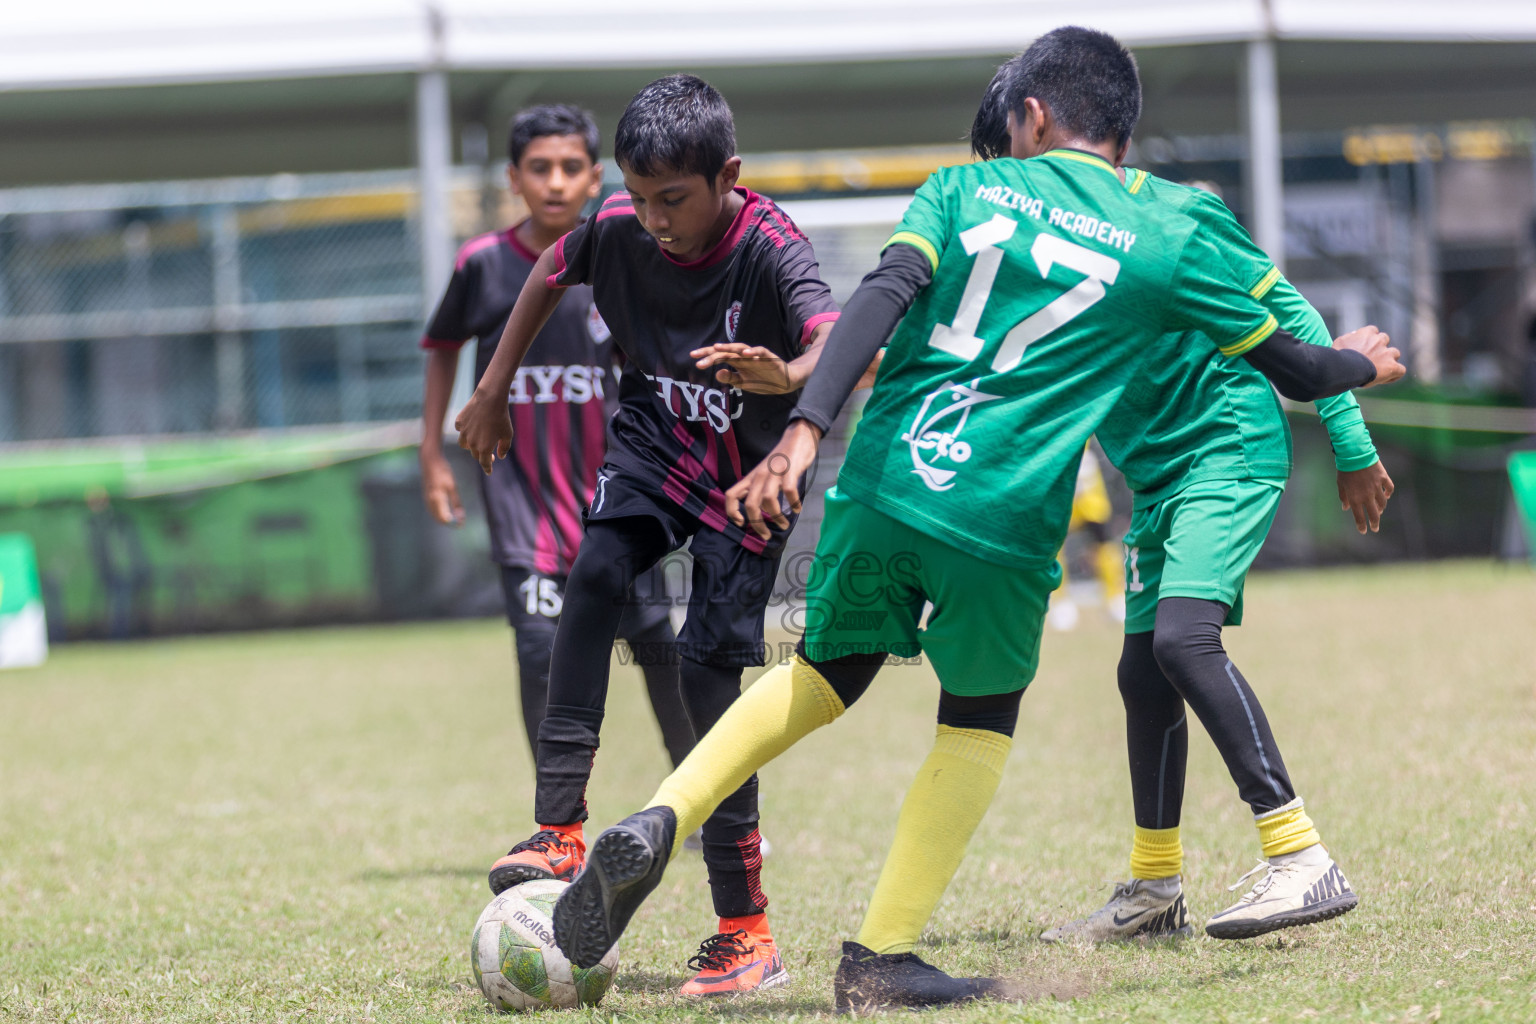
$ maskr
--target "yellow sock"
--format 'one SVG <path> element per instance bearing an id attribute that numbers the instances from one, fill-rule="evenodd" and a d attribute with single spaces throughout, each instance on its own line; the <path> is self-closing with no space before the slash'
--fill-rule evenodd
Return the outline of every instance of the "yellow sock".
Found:
<path id="1" fill-rule="evenodd" d="M 935 744 L 904 799 L 894 841 L 879 878 L 857 941 L 875 952 L 885 954 L 910 952 L 959 866 L 969 840 L 984 815 L 999 784 L 1013 740 L 999 733 L 939 725 Z"/>
<path id="2" fill-rule="evenodd" d="M 1298 797 L 1282 807 L 1255 818 L 1259 833 L 1263 857 L 1268 858 L 1298 851 L 1321 842 L 1320 836 L 1309 816 L 1305 812 L 1302 799 Z"/>
<path id="3" fill-rule="evenodd" d="M 1182 874 L 1182 845 L 1178 826 L 1165 829 L 1147 829 L 1137 826 L 1134 834 L 1130 865 L 1131 877 L 1146 880 L 1160 879 Z"/>
<path id="4" fill-rule="evenodd" d="M 844 705 L 825 678 L 797 655 L 789 664 L 774 667 L 755 682 L 732 705 L 660 787 L 646 807 L 665 805 L 673 810 L 678 820 L 672 856 L 676 856 L 684 839 L 693 833 L 726 797 L 733 793 L 756 771 L 814 730 L 832 722 L 844 712 Z"/>

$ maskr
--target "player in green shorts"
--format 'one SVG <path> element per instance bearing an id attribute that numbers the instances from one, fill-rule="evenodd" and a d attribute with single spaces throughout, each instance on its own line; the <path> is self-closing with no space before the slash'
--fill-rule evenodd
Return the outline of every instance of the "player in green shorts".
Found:
<path id="1" fill-rule="evenodd" d="M 1242 623 L 1243 582 L 1273 522 L 1291 465 L 1290 433 L 1272 388 L 1250 365 L 1226 360 L 1194 359 L 1185 338 L 1168 340 L 1185 357 L 1149 367 L 1146 380 L 1128 390 L 1097 433 L 1107 455 L 1125 474 L 1133 495 L 1133 518 L 1126 539 L 1126 636 L 1117 675 L 1125 709 L 1135 822 L 1130 880 L 1116 885 L 1109 903 L 1091 915 L 1043 933 L 1047 941 L 1076 938 L 1093 941 L 1189 933 L 1181 883 L 1183 853 L 1179 829 L 1188 741 L 1186 701 L 1211 736 L 1255 819 L 1266 870 L 1249 893 L 1210 919 L 1205 930 L 1216 938 L 1241 938 L 1333 918 L 1354 908 L 1357 897 L 1323 845 L 1289 777 L 1262 706 L 1222 645 L 1222 627 Z M 1312 344 L 1331 344 L 1323 320 L 1250 239 L 1216 195 L 1127 170 L 1127 190 L 1154 202 L 1181 204 L 1207 228 L 1250 290 L 1291 334 Z M 1354 513 L 1361 530 L 1376 529 L 1393 484 L 1380 462 L 1353 397 L 1345 393 L 1317 404 L 1335 454 L 1341 502 Z"/>
<path id="2" fill-rule="evenodd" d="M 1400 377 L 1402 368 L 1383 334 L 1365 328 L 1324 349 L 1297 341 L 1240 283 L 1195 220 L 1176 208 L 1131 196 L 1115 172 L 1140 112 L 1140 87 L 1130 54 L 1104 33 L 1070 27 L 1033 43 L 1009 91 L 1014 159 L 941 169 L 921 188 L 874 270 L 850 299 L 779 445 L 727 494 L 726 515 L 762 536 L 799 507 L 799 480 L 815 459 L 820 438 L 887 337 L 891 341 L 829 505 L 809 588 L 807 632 L 792 663 L 772 669 L 742 695 L 642 810 L 602 833 L 554 913 L 555 941 L 578 966 L 598 961 L 659 881 L 681 835 L 754 771 L 845 711 L 866 690 L 888 654 L 924 652 L 941 682 L 936 742 L 904 801 L 894 840 L 856 942 L 845 943 L 834 987 L 839 1010 L 943 1004 L 1003 993 L 996 980 L 951 978 L 911 952 L 999 785 L 1024 688 L 1033 675 L 1046 601 L 1058 578 L 1056 554 L 1066 531 L 1079 458 L 1089 437 L 1148 359 L 1169 332 L 1202 332 L 1190 343 L 1262 366 L 1289 396 L 1310 399 Z M 916 629 L 925 602 L 933 603 L 926 630 Z"/>
<path id="3" fill-rule="evenodd" d="M 1133 517 L 1126 544 L 1126 637 L 1117 677 L 1126 710 L 1135 822 L 1130 881 L 1116 884 L 1108 904 L 1086 917 L 1046 931 L 1041 938 L 1097 941 L 1190 934 L 1181 883 L 1182 855 L 1179 828 L 1187 754 L 1186 699 L 1214 740 L 1258 825 L 1266 875 L 1238 903 L 1214 916 L 1206 930 L 1218 938 L 1241 938 L 1336 917 L 1357 905 L 1357 897 L 1324 848 L 1293 787 L 1258 699 L 1222 648 L 1221 628 L 1241 623 L 1243 581 L 1272 524 L 1292 463 L 1289 431 L 1271 386 L 1244 362 L 1203 357 L 1183 336 L 1165 338 L 1174 358 L 1150 363 L 1098 430 L 1100 443 L 1133 492 Z M 1136 169 L 1122 174 L 1129 193 L 1183 210 L 1199 220 L 1235 273 L 1288 331 L 1305 341 L 1326 346 L 1332 342 L 1320 316 L 1255 244 L 1217 195 L 1166 181 Z M 1346 393 L 1317 403 L 1335 453 L 1340 500 L 1362 531 L 1375 530 L 1393 486 L 1377 455 L 1354 398 Z M 972 128 L 972 149 L 985 160 L 1004 155 L 1009 143 L 1002 100 L 1012 61 L 994 77 Z"/>

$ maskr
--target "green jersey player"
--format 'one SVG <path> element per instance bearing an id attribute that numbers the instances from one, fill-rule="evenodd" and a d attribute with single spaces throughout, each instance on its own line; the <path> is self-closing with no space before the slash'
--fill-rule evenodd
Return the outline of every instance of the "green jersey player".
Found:
<path id="1" fill-rule="evenodd" d="M 1211 919 L 1206 931 L 1218 938 L 1239 938 L 1330 918 L 1354 908 L 1358 899 L 1322 845 L 1290 780 L 1258 698 L 1224 652 L 1221 627 L 1241 623 L 1243 581 L 1271 525 L 1291 466 L 1290 439 L 1282 411 L 1268 383 L 1245 362 L 1206 357 L 1183 335 L 1164 338 L 1172 358 L 1150 361 L 1097 432 L 1099 440 L 1133 492 L 1133 520 L 1126 542 L 1126 637 L 1117 677 L 1125 706 L 1135 821 L 1130 881 L 1117 884 L 1109 902 L 1093 914 L 1043 933 L 1047 942 L 1071 938 L 1095 941 L 1188 934 L 1179 828 L 1187 747 L 1186 700 L 1195 709 L 1254 814 L 1268 871 L 1242 900 Z M 1218 196 L 1133 170 L 1121 174 L 1131 194 L 1181 209 L 1201 222 L 1236 274 L 1292 334 L 1315 345 L 1331 344 L 1323 320 L 1247 235 Z M 1354 513 L 1359 530 L 1375 529 L 1392 488 L 1353 397 L 1345 393 L 1317 404 L 1335 452 L 1341 503 Z M 972 150 L 985 160 L 1001 156 L 1009 149 L 1004 94 L 1012 61 L 993 78 L 972 128 Z"/>
<path id="2" fill-rule="evenodd" d="M 1189 932 L 1181 884 L 1183 854 L 1179 828 L 1188 740 L 1186 700 L 1216 745 L 1257 825 L 1266 871 L 1241 901 L 1212 917 L 1205 930 L 1215 938 L 1243 938 L 1332 918 L 1353 908 L 1358 899 L 1324 847 L 1291 781 L 1261 703 L 1222 645 L 1222 626 L 1242 623 L 1244 579 L 1272 524 L 1291 465 L 1290 439 L 1282 411 L 1267 381 L 1241 361 L 1198 359 L 1185 337 L 1165 338 L 1177 357 L 1153 364 L 1099 428 L 1098 439 L 1133 491 L 1133 518 L 1126 540 L 1126 634 L 1117 676 L 1125 710 L 1135 820 L 1130 881 L 1117 885 L 1108 904 L 1087 917 L 1043 933 L 1048 941 L 1072 938 L 1098 941 Z M 1137 171 L 1126 172 L 1127 191 L 1155 202 L 1180 206 L 1204 224 L 1236 271 L 1285 329 L 1306 342 L 1330 344 L 1323 320 L 1250 239 L 1217 196 Z M 1363 528 L 1375 528 L 1392 489 L 1352 396 L 1344 394 L 1317 404 L 1335 452 L 1341 498 Z"/>
<path id="3" fill-rule="evenodd" d="M 792 663 L 771 670 L 738 699 L 643 810 L 597 837 L 585 871 L 556 905 L 555 940 L 577 965 L 598 961 L 660 878 L 681 834 L 763 764 L 838 716 L 865 691 L 888 654 L 929 656 L 942 685 L 935 746 L 909 791 L 858 941 L 845 943 L 835 985 L 838 1009 L 941 1004 L 1001 993 L 992 979 L 953 979 L 911 953 L 999 783 L 1024 688 L 1033 676 L 1047 597 L 1059 579 L 1055 556 L 1066 529 L 1078 460 L 1088 437 L 1119 400 L 1126 384 L 1169 331 L 1202 332 L 1206 349 L 1265 363 L 1291 394 L 1312 398 L 1401 376 L 1397 354 L 1373 328 L 1339 339 L 1342 352 L 1299 343 L 1240 283 L 1193 217 L 1129 195 L 1115 171 L 1140 112 L 1140 86 L 1131 55 L 1104 33 L 1072 28 L 1053 31 L 1031 47 L 1009 93 L 1015 159 L 941 170 L 924 185 L 880 261 L 849 302 L 779 446 L 727 494 L 726 514 L 761 536 L 798 506 L 798 480 L 814 460 L 819 439 L 887 336 L 891 343 L 828 507 L 807 597 L 807 631 Z M 916 628 L 926 601 L 933 607 L 923 633 Z"/>

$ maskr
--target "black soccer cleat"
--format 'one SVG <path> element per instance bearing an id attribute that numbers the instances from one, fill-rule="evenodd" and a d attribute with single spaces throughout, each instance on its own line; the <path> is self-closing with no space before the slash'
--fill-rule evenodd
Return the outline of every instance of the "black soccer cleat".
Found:
<path id="1" fill-rule="evenodd" d="M 856 942 L 843 942 L 843 956 L 834 979 L 835 1009 L 841 1014 L 869 1012 L 892 1007 L 916 1008 L 938 1006 L 1001 995 L 1001 983 L 996 979 L 951 977 L 912 953 L 894 954 L 878 954 Z"/>
<path id="2" fill-rule="evenodd" d="M 630 816 L 600 834 L 591 847 L 584 867 L 555 905 L 553 916 L 555 940 L 562 953 L 577 967 L 588 968 L 597 965 L 619 939 L 636 910 L 660 882 L 670 857 L 677 826 L 675 813 L 665 806 L 649 808 Z"/>

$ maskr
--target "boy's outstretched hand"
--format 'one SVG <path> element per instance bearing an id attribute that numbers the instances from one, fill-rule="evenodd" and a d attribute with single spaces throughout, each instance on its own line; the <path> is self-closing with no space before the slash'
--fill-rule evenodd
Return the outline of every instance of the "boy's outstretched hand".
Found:
<path id="1" fill-rule="evenodd" d="M 725 513 L 736 526 L 744 526 L 766 541 L 771 537 L 769 522 L 785 530 L 789 527 L 788 514 L 800 512 L 799 480 L 814 462 L 821 437 L 820 431 L 805 420 L 792 421 L 782 438 L 761 463 L 726 492 Z"/>
<path id="2" fill-rule="evenodd" d="M 477 389 L 453 423 L 459 432 L 458 446 L 469 451 L 487 475 L 491 475 L 495 459 L 508 457 L 513 431 L 506 395 L 490 398 Z"/>
<path id="3" fill-rule="evenodd" d="M 1376 377 L 1366 388 L 1395 382 L 1404 376 L 1406 368 L 1400 361 L 1401 354 L 1399 350 L 1390 346 L 1390 337 L 1373 326 L 1366 326 L 1334 339 L 1333 348 L 1358 352 L 1370 359 L 1376 369 Z"/>
<path id="4" fill-rule="evenodd" d="M 804 380 L 797 380 L 790 364 L 767 348 L 732 342 L 715 344 L 690 352 L 690 356 L 696 360 L 696 366 L 702 370 L 719 367 L 714 377 L 719 382 L 748 392 L 760 394 L 784 394 L 799 390 L 804 385 Z"/>
<path id="5" fill-rule="evenodd" d="M 1396 487 L 1379 460 L 1371 466 L 1352 472 L 1340 471 L 1337 475 L 1338 492 L 1342 509 L 1352 512 L 1358 533 L 1379 532 L 1381 516 Z"/>

